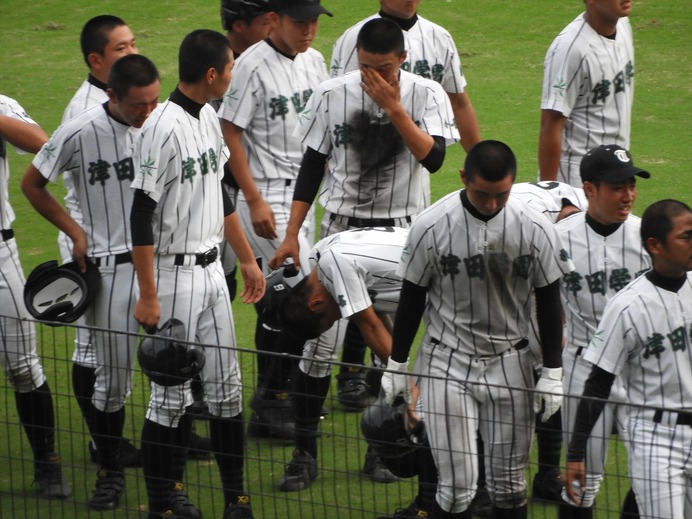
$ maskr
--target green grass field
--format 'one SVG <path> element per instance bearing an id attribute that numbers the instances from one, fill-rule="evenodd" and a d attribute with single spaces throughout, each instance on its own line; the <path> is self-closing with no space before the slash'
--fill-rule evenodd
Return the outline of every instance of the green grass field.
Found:
<path id="1" fill-rule="evenodd" d="M 127 20 L 138 39 L 139 50 L 156 63 L 162 75 L 164 96 L 176 86 L 177 49 L 185 33 L 201 27 L 220 29 L 218 0 L 189 0 L 185 2 L 118 2 L 111 0 L 40 0 L 34 1 L 6 0 L 0 1 L 0 93 L 16 98 L 49 134 L 56 128 L 65 106 L 87 73 L 79 48 L 79 33 L 84 22 L 96 14 L 113 13 Z M 549 0 L 422 0 L 420 14 L 448 28 L 458 44 L 469 85 L 467 90 L 477 112 L 483 137 L 506 141 L 514 150 L 519 160 L 519 180 L 535 180 L 537 165 L 536 157 L 543 56 L 553 37 L 584 8 L 582 1 L 560 2 Z M 636 90 L 631 150 L 636 164 L 652 172 L 652 179 L 640 182 L 635 212 L 639 214 L 654 200 L 671 197 L 692 203 L 692 178 L 685 165 L 692 140 L 692 67 L 688 58 L 692 43 L 692 10 L 685 0 L 634 0 L 632 17 L 637 57 L 635 68 Z M 375 517 L 407 504 L 416 491 L 409 481 L 387 486 L 373 484 L 358 475 L 366 445 L 358 440 L 358 415 L 343 413 L 336 402 L 329 402 L 332 412 L 324 421 L 321 448 L 321 474 L 309 491 L 287 495 L 273 490 L 292 447 L 261 440 L 248 442 L 248 486 L 257 518 L 308 517 L 318 518 Z M 147 500 L 141 479 L 129 476 L 127 498 L 122 508 L 113 513 L 89 513 L 85 505 L 96 473 L 88 460 L 84 429 L 69 387 L 70 330 L 41 328 L 43 354 L 57 406 L 60 450 L 76 495 L 65 503 L 37 502 L 29 486 L 32 478 L 29 448 L 18 428 L 13 396 L 6 387 L 2 389 L 0 465 L 0 518 L 67 517 L 144 517 L 139 511 Z M 31 157 L 9 153 L 12 171 L 10 194 L 17 218 L 14 226 L 25 272 L 44 261 L 58 257 L 55 230 L 28 206 L 17 185 Z M 323 18 L 315 46 L 329 60 L 332 43 L 344 29 L 377 10 L 376 0 L 322 0 L 336 16 Z M 205 510 L 205 517 L 221 517 L 216 469 L 212 462 L 189 463 L 187 476 L 193 499 Z M 239 345 L 249 351 L 242 354 L 246 385 L 252 385 L 255 358 L 252 353 L 254 314 L 251 308 L 235 302 L 234 308 Z M 464 156 L 460 145 L 449 149 L 443 170 L 433 176 L 433 199 L 460 187 L 458 172 Z M 137 374 L 126 427 L 128 437 L 138 438 L 146 397 L 142 378 Z M 615 517 L 625 479 L 611 477 L 599 498 L 600 517 Z M 626 475 L 626 462 L 622 448 L 617 448 L 609 472 Z M 555 508 L 531 504 L 530 517 L 555 517 Z"/>

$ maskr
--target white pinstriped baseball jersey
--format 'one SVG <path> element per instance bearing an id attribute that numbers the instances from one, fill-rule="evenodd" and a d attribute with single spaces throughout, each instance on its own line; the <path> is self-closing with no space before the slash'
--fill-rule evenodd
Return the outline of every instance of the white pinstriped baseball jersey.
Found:
<path id="1" fill-rule="evenodd" d="M 467 83 L 462 70 L 461 62 L 457 48 L 451 35 L 446 29 L 418 15 L 417 22 L 408 30 L 403 31 L 407 56 L 401 66 L 403 70 L 439 82 L 447 93 L 463 93 Z M 379 13 L 365 19 L 346 30 L 333 46 L 330 73 L 333 78 L 355 70 L 359 68 L 356 49 L 356 43 L 358 34 L 363 25 L 370 20 L 380 18 Z"/>
<path id="2" fill-rule="evenodd" d="M 501 353 L 528 336 L 532 292 L 535 287 L 545 286 L 559 279 L 574 268 L 553 226 L 545 217 L 510 198 L 502 210 L 487 222 L 475 218 L 462 204 L 459 190 L 446 196 L 421 213 L 413 222 L 397 273 L 414 284 L 427 287 L 427 302 L 424 317 L 427 339 L 434 339 L 466 355 L 492 355 Z"/>
<path id="3" fill-rule="evenodd" d="M 310 261 L 312 268 L 318 268 L 318 278 L 339 305 L 342 317 L 347 318 L 371 306 L 378 312 L 394 313 L 398 304 L 401 287 L 401 278 L 396 272 L 401 253 L 408 236 L 408 229 L 393 227 L 376 227 L 350 230 L 335 234 L 319 241 L 310 253 Z"/>
<path id="4" fill-rule="evenodd" d="M 132 249 L 129 217 L 133 196 L 130 185 L 134 176 L 133 158 L 135 143 L 139 135 L 139 129 L 123 124 L 112 117 L 103 104 L 91 108 L 63 124 L 57 129 L 32 162 L 41 175 L 51 182 L 56 182 L 64 171 L 71 176 L 78 213 L 82 216 L 81 224 L 88 238 L 87 257 L 99 257 L 125 253 Z"/>
<path id="5" fill-rule="evenodd" d="M 688 272 L 683 286 L 676 292 L 664 289 L 652 283 L 645 274 L 629 284 L 610 300 L 604 311 L 599 328 L 584 354 L 584 358 L 607 371 L 621 376 L 626 389 L 628 402 L 636 405 L 660 407 L 670 409 L 690 409 L 692 402 L 692 273 Z M 639 408 L 631 408 L 630 413 L 635 415 L 649 411 Z"/>
<path id="6" fill-rule="evenodd" d="M 395 218 L 416 215 L 422 208 L 422 194 L 423 184 L 422 167 L 407 147 L 387 116 L 361 88 L 361 73 L 356 71 L 320 84 L 301 114 L 294 135 L 311 148 L 328 156 L 328 169 L 319 198 L 321 205 L 329 212 L 343 216 L 363 218 Z M 444 137 L 448 146 L 459 138 L 449 100 L 439 84 L 401 70 L 399 81 L 401 104 L 416 124 L 428 134 Z"/>
<path id="7" fill-rule="evenodd" d="M 510 196 L 516 199 L 537 211 L 543 214 L 554 223 L 562 209 L 562 198 L 568 198 L 572 204 L 583 211 L 587 209 L 588 205 L 588 201 L 584 193 L 583 188 L 578 188 L 562 182 L 552 181 L 541 181 L 539 182 L 533 182 L 515 183 L 511 190 Z"/>
<path id="8" fill-rule="evenodd" d="M 562 135 L 562 151 L 557 179 L 575 186 L 581 186 L 579 167 L 582 157 L 591 149 L 602 144 L 617 144 L 626 149 L 630 148 L 631 113 L 634 94 L 634 51 L 631 26 L 628 18 L 618 20 L 615 39 L 611 39 L 600 35 L 586 22 L 582 13 L 558 35 L 549 48 L 545 58 L 541 108 L 559 112 L 568 118 Z"/>
<path id="9" fill-rule="evenodd" d="M 228 156 L 218 119 L 212 107 L 207 104 L 201 107 L 198 119 L 178 104 L 168 99 L 154 110 L 142 127 L 141 137 L 135 158 L 135 176 L 132 187 L 146 192 L 157 204 L 153 220 L 154 244 L 156 253 L 160 255 L 203 253 L 218 245 L 223 239 L 224 216 L 221 186 L 224 165 Z"/>
<path id="10" fill-rule="evenodd" d="M 631 214 L 614 233 L 606 237 L 595 232 L 586 220 L 586 213 L 578 213 L 558 223 L 556 229 L 575 266 L 575 270 L 565 275 L 561 284 L 561 292 L 566 322 L 567 348 L 586 347 L 597 329 L 607 301 L 632 280 L 651 267 L 650 257 L 641 244 L 640 231 L 640 218 Z"/>
<path id="11" fill-rule="evenodd" d="M 9 230 L 15 218 L 15 214 L 10 204 L 9 197 L 9 178 L 8 143 L 4 138 L 0 138 L 0 229 Z M 8 117 L 29 123 L 36 124 L 34 120 L 29 116 L 21 105 L 13 99 L 4 95 L 0 94 L 0 115 Z M 18 153 L 25 155 L 26 151 L 15 148 Z"/>
<path id="12" fill-rule="evenodd" d="M 324 58 L 319 52 L 311 48 L 291 59 L 278 51 L 264 40 L 245 50 L 235 63 L 231 83 L 218 113 L 219 117 L 244 129 L 243 141 L 250 171 L 254 178 L 265 179 L 296 179 L 305 148 L 299 140 L 291 135 L 316 85 L 328 78 Z"/>

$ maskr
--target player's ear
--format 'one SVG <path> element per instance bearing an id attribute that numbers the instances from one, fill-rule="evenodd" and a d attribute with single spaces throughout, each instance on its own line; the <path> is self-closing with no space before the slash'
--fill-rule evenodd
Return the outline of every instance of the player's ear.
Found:
<path id="1" fill-rule="evenodd" d="M 108 96 L 110 102 L 117 103 L 117 97 L 114 92 L 112 88 L 111 89 L 110 87 L 106 89 L 106 92 Z"/>
<path id="2" fill-rule="evenodd" d="M 407 51 L 408 50 L 404 49 L 399 59 L 399 65 L 400 67 L 402 63 L 403 64 L 407 57 Z"/>
<path id="3" fill-rule="evenodd" d="M 461 180 L 462 182 L 465 186 L 467 185 L 467 181 L 466 176 L 464 169 L 460 169 L 459 171 Z"/>
<path id="4" fill-rule="evenodd" d="M 646 239 L 645 248 L 650 254 L 652 257 L 659 255 L 664 244 L 663 245 L 661 241 L 654 237 L 650 237 Z"/>
<path id="5" fill-rule="evenodd" d="M 209 84 L 213 83 L 217 76 L 218 72 L 214 67 L 210 67 L 206 72 L 205 77 L 207 83 Z"/>
<path id="6" fill-rule="evenodd" d="M 100 70 L 103 62 L 103 56 L 96 52 L 92 52 L 87 55 L 87 61 L 89 65 L 90 69 Z"/>

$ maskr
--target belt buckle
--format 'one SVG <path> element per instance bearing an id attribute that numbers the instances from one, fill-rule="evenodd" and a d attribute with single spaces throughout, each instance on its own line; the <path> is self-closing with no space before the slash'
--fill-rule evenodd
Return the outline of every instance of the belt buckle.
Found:
<path id="1" fill-rule="evenodd" d="M 217 252 L 216 248 L 213 248 L 203 253 L 203 262 L 204 266 L 206 266 L 214 262 L 216 258 L 217 254 Z"/>

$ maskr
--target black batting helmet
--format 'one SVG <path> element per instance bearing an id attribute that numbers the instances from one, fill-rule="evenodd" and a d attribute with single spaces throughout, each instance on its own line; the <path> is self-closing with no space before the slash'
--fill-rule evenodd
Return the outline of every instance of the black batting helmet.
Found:
<path id="1" fill-rule="evenodd" d="M 273 271 L 266 276 L 266 286 L 264 296 L 255 305 L 256 312 L 261 321 L 272 328 L 277 329 L 281 329 L 282 327 L 279 316 L 279 309 L 283 301 L 292 285 L 287 280 L 298 275 L 299 272 L 293 264 L 286 264 Z"/>
<path id="2" fill-rule="evenodd" d="M 425 426 L 421 420 L 410 425 L 405 415 L 406 404 L 402 396 L 398 396 L 391 407 L 379 398 L 365 410 L 361 418 L 361 430 L 371 451 L 383 459 L 394 459 L 403 457 L 416 451 L 426 440 Z"/>
<path id="3" fill-rule="evenodd" d="M 177 319 L 173 318 L 165 322 L 163 326 L 153 334 L 145 337 L 141 340 L 137 354 L 141 369 L 152 381 L 160 385 L 169 387 L 182 384 L 196 376 L 203 369 L 205 362 L 204 353 L 200 350 L 192 348 L 186 343 L 186 333 L 184 324 Z"/>
<path id="4" fill-rule="evenodd" d="M 38 265 L 29 275 L 24 288 L 24 300 L 26 308 L 34 318 L 44 321 L 56 321 L 62 323 L 72 323 L 82 316 L 100 290 L 101 284 L 101 276 L 97 266 L 89 261 L 86 262 L 87 268 L 86 272 L 82 272 L 75 261 L 58 266 L 58 261 L 52 260 Z"/>
<path id="5" fill-rule="evenodd" d="M 249 22 L 257 16 L 264 13 L 270 12 L 275 10 L 275 0 L 221 0 L 221 14 L 222 26 L 226 31 L 230 30 L 233 23 L 237 20 L 244 20 Z"/>

